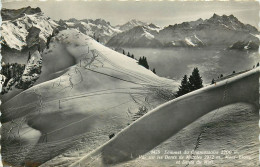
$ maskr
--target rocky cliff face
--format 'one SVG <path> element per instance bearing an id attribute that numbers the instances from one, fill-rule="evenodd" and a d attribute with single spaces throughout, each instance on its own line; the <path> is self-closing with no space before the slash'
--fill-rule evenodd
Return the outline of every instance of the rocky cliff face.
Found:
<path id="1" fill-rule="evenodd" d="M 20 9 L 16 10 L 3 9 L 2 13 L 5 13 L 6 17 L 7 15 L 8 17 L 5 18 L 12 18 L 12 20 L 4 20 L 1 27 L 2 37 L 1 35 L 2 44 L 6 48 L 15 49 L 13 50 L 21 51 L 26 48 L 31 47 L 33 44 L 42 42 L 46 42 L 48 37 L 52 34 L 54 30 L 58 25 L 48 17 L 47 17 L 43 14 L 39 8 L 32 8 L 29 7 Z"/>

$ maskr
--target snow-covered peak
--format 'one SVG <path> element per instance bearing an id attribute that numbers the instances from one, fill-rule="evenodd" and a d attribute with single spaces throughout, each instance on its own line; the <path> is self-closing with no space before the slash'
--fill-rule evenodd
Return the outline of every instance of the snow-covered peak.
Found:
<path id="1" fill-rule="evenodd" d="M 221 15 L 214 14 L 212 17 L 204 21 L 204 23 L 213 26 L 217 26 L 222 27 L 226 29 L 238 31 L 255 32 L 257 32 L 257 29 L 254 27 L 250 25 L 244 24 L 241 22 L 233 15 L 232 14 L 228 16 L 226 15 L 219 16 Z"/>
<path id="2" fill-rule="evenodd" d="M 124 24 L 120 26 L 118 26 L 120 30 L 125 31 L 129 30 L 137 26 L 141 26 L 148 25 L 147 23 L 134 19 L 131 20 Z"/>
<path id="3" fill-rule="evenodd" d="M 73 18 L 71 18 L 67 20 L 63 20 L 61 21 L 70 22 L 76 24 L 80 22 L 84 22 L 88 24 L 89 23 L 96 24 L 94 25 L 98 25 L 109 26 L 107 25 L 112 26 L 109 24 L 111 23 L 105 20 L 100 18 L 98 19 L 92 20 L 94 19 L 84 19 L 80 20 Z"/>
<path id="4" fill-rule="evenodd" d="M 151 30 L 153 30 L 158 32 L 163 28 L 161 27 L 160 27 L 152 23 L 150 23 L 147 27 Z"/>
<path id="5" fill-rule="evenodd" d="M 60 20 L 58 23 L 68 28 L 73 28 L 77 29 L 81 32 L 94 38 L 99 40 L 100 42 L 105 43 L 114 35 L 122 31 L 118 29 L 110 24 L 111 23 L 102 19 L 95 19 L 97 20 L 87 19 L 79 20 L 72 18 L 73 19 L 65 20 Z"/>
<path id="6" fill-rule="evenodd" d="M 106 45 L 108 46 L 121 47 L 143 47 L 152 46 L 156 47 L 160 46 L 160 44 L 156 39 L 155 41 L 155 37 L 159 32 L 161 28 L 153 26 L 151 27 L 147 25 L 144 25 L 140 26 L 136 26 L 130 29 L 131 30 L 123 31 L 123 32 L 116 35 L 111 38 Z"/>
<path id="7" fill-rule="evenodd" d="M 134 19 L 133 19 L 129 21 L 129 23 L 137 25 L 144 24 L 146 24 L 144 22 Z"/>
<path id="8" fill-rule="evenodd" d="M 148 26 L 151 28 L 160 28 L 160 27 L 152 23 L 151 22 Z"/>
<path id="9" fill-rule="evenodd" d="M 2 28 L 1 26 L 2 34 L 2 44 L 3 44 L 8 47 L 14 49 L 21 51 L 23 49 L 27 46 L 28 46 L 27 41 L 26 39 L 29 34 L 29 30 L 33 27 L 35 27 L 40 30 L 39 37 L 39 39 L 45 42 L 47 41 L 47 37 L 51 35 L 53 31 L 58 25 L 52 20 L 48 17 L 44 16 L 44 14 L 40 12 L 41 13 L 31 14 L 31 15 L 24 13 L 24 16 L 16 19 L 14 20 L 7 20 L 2 22 Z"/>
<path id="10" fill-rule="evenodd" d="M 248 47 L 252 49 L 254 48 L 256 49 L 258 48 L 254 46 L 259 42 L 259 39 L 254 36 L 259 33 L 256 28 L 250 25 L 244 24 L 237 19 L 234 15 L 228 15 L 230 16 L 224 15 L 222 16 L 215 14 L 210 18 L 205 20 L 201 19 L 201 18 L 195 21 L 185 22 L 178 24 L 168 26 L 159 31 L 159 34 L 155 37 L 166 46 L 190 46 L 195 47 L 215 45 L 220 45 L 228 47 L 233 44 L 239 41 L 245 41 L 238 44 L 239 48 L 244 48 L 244 43 L 246 47 L 249 41 L 253 41 L 249 43 L 255 47 Z"/>

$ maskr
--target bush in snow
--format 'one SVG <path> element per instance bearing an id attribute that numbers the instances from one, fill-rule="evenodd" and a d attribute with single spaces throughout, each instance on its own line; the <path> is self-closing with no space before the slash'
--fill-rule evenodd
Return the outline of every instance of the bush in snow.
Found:
<path id="1" fill-rule="evenodd" d="M 109 135 L 109 139 L 110 139 L 116 135 L 113 133 Z"/>
<path id="2" fill-rule="evenodd" d="M 155 68 L 154 67 L 152 71 L 155 75 L 156 73 Z"/>
<path id="3" fill-rule="evenodd" d="M 148 111 L 147 107 L 146 106 L 143 106 L 139 107 L 139 108 L 138 112 L 134 114 L 134 118 L 133 119 L 134 121 L 146 114 Z"/>
<path id="4" fill-rule="evenodd" d="M 211 84 L 214 84 L 215 82 L 215 80 L 213 78 Z"/>

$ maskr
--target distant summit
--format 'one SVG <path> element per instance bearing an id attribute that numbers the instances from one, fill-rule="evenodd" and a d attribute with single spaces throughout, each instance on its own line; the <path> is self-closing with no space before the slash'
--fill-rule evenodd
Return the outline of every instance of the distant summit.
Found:
<path id="1" fill-rule="evenodd" d="M 126 31 L 131 29 L 137 26 L 142 26 L 149 25 L 147 23 L 134 19 L 131 20 L 126 23 L 122 25 L 116 26 L 122 31 Z"/>
<path id="2" fill-rule="evenodd" d="M 40 8 L 39 7 L 35 8 L 33 8 L 29 6 L 24 8 L 18 9 L 9 9 L 3 8 L 1 11 L 2 20 L 4 21 L 7 20 L 14 20 L 18 18 L 23 17 L 25 14 L 30 15 L 42 12 Z"/>
<path id="3" fill-rule="evenodd" d="M 214 13 L 212 17 L 204 20 L 200 18 L 201 19 L 195 20 L 197 21 L 184 22 L 180 24 L 176 24 L 167 26 L 165 29 L 175 29 L 173 30 L 180 29 L 194 30 L 209 29 L 217 29 L 215 28 L 221 29 L 225 29 L 239 31 L 243 31 L 247 32 L 256 33 L 258 32 L 256 28 L 248 24 L 244 24 L 237 19 L 234 15 L 228 15 L 230 16 L 225 15 L 221 16 Z"/>
<path id="4" fill-rule="evenodd" d="M 156 39 L 155 38 L 155 37 L 158 33 L 160 31 L 160 27 L 157 26 L 153 24 L 148 24 L 150 25 L 142 25 L 136 26 L 131 29 L 118 34 L 112 37 L 106 45 L 108 46 L 127 47 L 162 47 L 161 43 Z"/>
<path id="5" fill-rule="evenodd" d="M 219 16 L 221 15 L 214 14 L 211 18 L 204 21 L 205 24 L 208 24 L 222 26 L 228 29 L 233 30 L 242 31 L 253 32 L 257 32 L 257 29 L 254 27 L 248 24 L 244 24 L 241 22 L 233 15 L 232 14 L 228 16 L 226 15 Z"/>
<path id="6" fill-rule="evenodd" d="M 58 25 L 52 20 L 46 16 L 42 13 L 40 8 L 31 8 L 29 5 L 28 7 L 19 9 L 2 9 L 1 14 L 2 12 L 3 23 L 2 21 L 1 29 L 2 53 L 11 49 L 18 51 L 22 51 L 33 48 L 34 51 L 37 47 L 37 45 L 44 47 L 48 37 L 52 34 L 54 30 Z"/>

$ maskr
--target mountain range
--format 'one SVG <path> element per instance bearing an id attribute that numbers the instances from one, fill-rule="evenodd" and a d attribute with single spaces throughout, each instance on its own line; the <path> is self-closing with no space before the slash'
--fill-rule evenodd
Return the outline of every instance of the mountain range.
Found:
<path id="1" fill-rule="evenodd" d="M 149 26 L 144 25 L 135 27 L 131 29 L 118 34 L 114 36 L 108 41 L 107 45 L 115 47 L 182 47 L 201 47 L 210 46 L 223 45 L 230 49 L 251 50 L 258 50 L 259 38 L 256 36 L 259 34 L 258 30 L 254 27 L 248 24 L 244 24 L 240 22 L 237 18 L 232 15 L 228 16 L 226 15 L 220 16 L 215 14 L 210 18 L 205 20 L 199 19 L 195 21 L 188 22 L 184 22 L 180 24 L 170 25 L 160 29 L 156 27 L 158 31 L 154 31 L 154 28 Z"/>
<path id="2" fill-rule="evenodd" d="M 97 39 L 102 43 L 106 43 L 111 37 L 118 33 L 123 32 L 117 27 L 115 27 L 110 24 L 110 22 L 108 22 L 102 19 L 95 19 L 97 20 L 87 19 L 79 20 L 72 18 L 73 19 L 64 20 L 60 20 L 57 22 L 56 23 L 65 28 L 73 28 L 77 29 L 81 32 L 92 37 L 92 38 Z"/>
<path id="3" fill-rule="evenodd" d="M 3 55 L 12 52 L 21 52 L 31 50 L 35 51 L 39 46 L 44 49 L 48 37 L 57 29 L 61 30 L 66 29 L 77 29 L 84 34 L 88 35 L 105 45 L 113 48 L 124 47 L 148 47 L 146 48 L 191 47 L 224 46 L 225 48 L 243 50 L 257 50 L 259 43 L 259 31 L 254 27 L 248 24 L 244 24 L 238 20 L 235 16 L 231 15 L 227 16 L 227 15 L 220 16 L 215 13 L 210 19 L 199 19 L 195 21 L 185 22 L 164 27 L 160 27 L 152 23 L 147 23 L 133 19 L 122 25 L 113 26 L 109 22 L 102 19 L 88 19 L 78 20 L 74 18 L 63 20 L 55 21 L 44 15 L 40 8 L 33 8 L 29 6 L 28 7 L 19 9 L 2 9 L 1 13 L 3 18 L 3 22 L 1 28 L 2 34 L 1 39 Z"/>
<path id="4" fill-rule="evenodd" d="M 112 37 L 123 32 L 127 31 L 139 26 L 148 26 L 148 23 L 147 23 L 133 19 L 122 25 L 118 25 L 114 26 L 109 23 L 111 22 L 106 21 L 103 19 L 94 19 L 96 20 L 90 19 L 86 19 L 78 20 L 74 18 L 73 18 L 66 20 L 61 20 L 55 22 L 64 28 L 73 28 L 77 29 L 81 32 L 92 37 L 93 38 L 104 44 L 106 44 L 111 38 Z M 158 26 L 153 25 L 156 27 Z"/>

